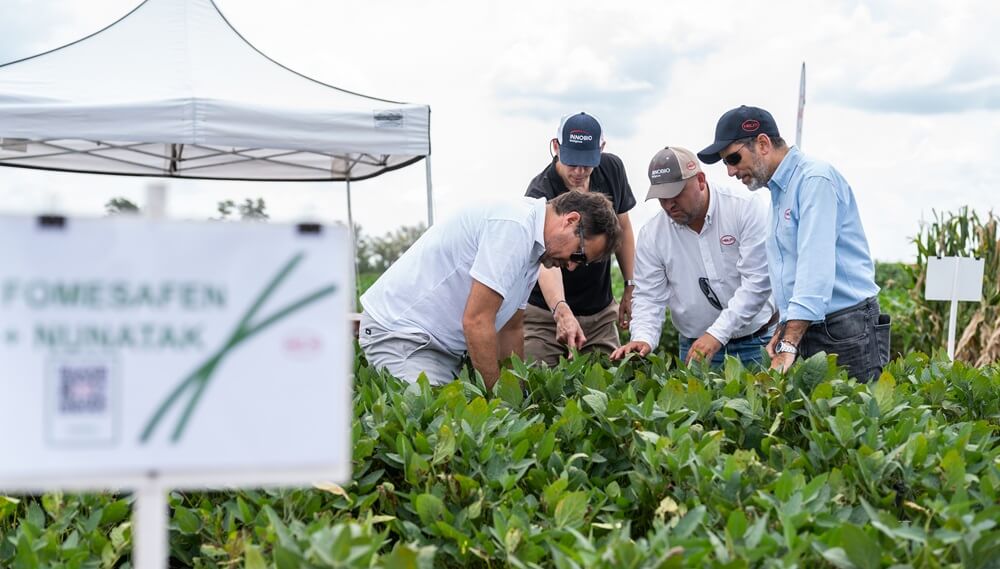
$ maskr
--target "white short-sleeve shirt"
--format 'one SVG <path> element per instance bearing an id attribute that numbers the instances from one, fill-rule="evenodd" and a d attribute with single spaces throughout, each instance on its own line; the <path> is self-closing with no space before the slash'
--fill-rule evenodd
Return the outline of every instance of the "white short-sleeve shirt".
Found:
<path id="1" fill-rule="evenodd" d="M 503 299 L 495 324 L 498 332 L 518 310 L 524 307 L 531 289 L 537 280 L 540 258 L 544 251 L 545 199 L 519 198 L 514 201 L 490 204 L 468 209 L 451 219 L 434 225 L 361 296 L 361 303 L 365 312 L 387 330 L 426 332 L 437 346 L 455 354 L 462 354 L 467 348 L 462 323 L 464 312 L 474 279 L 498 293 Z"/>

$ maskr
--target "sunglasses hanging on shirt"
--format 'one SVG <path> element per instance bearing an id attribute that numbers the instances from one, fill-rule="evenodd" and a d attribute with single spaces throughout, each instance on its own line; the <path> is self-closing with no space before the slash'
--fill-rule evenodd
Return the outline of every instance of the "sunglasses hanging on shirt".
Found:
<path id="1" fill-rule="evenodd" d="M 698 279 L 699 286 L 711 306 L 722 311 L 723 307 L 718 297 L 714 291 L 710 286 L 708 278 L 702 277 Z"/>

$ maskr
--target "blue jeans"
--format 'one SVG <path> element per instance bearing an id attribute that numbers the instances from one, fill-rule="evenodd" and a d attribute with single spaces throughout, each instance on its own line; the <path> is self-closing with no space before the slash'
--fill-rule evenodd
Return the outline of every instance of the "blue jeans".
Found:
<path id="1" fill-rule="evenodd" d="M 773 328 L 769 328 L 766 333 L 759 335 L 753 335 L 745 339 L 736 342 L 732 341 L 722 347 L 715 355 L 710 362 L 712 366 L 721 366 L 724 362 L 724 356 L 729 355 L 739 358 L 744 365 L 755 364 L 762 364 L 764 349 L 771 338 L 773 333 Z M 682 362 L 686 359 L 691 346 L 695 340 L 679 336 L 679 356 Z"/>

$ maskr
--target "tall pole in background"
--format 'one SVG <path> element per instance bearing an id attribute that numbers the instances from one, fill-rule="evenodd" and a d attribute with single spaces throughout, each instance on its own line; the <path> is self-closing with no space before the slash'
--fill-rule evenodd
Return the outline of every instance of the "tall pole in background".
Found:
<path id="1" fill-rule="evenodd" d="M 797 115 L 797 121 L 795 145 L 801 150 L 801 144 L 805 99 L 806 71 L 805 61 L 802 64 L 800 80 L 800 88 Z"/>

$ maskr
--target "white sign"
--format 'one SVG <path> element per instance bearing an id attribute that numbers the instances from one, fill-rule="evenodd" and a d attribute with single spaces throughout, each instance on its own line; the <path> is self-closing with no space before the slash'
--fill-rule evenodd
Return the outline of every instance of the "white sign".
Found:
<path id="1" fill-rule="evenodd" d="M 291 225 L 208 222 L 155 222 L 139 219 L 69 219 L 46 227 L 37 218 L 0 217 L 0 391 L 4 404 L 0 422 L 0 488 L 129 487 L 153 474 L 172 486 L 207 486 L 349 479 L 351 455 L 351 366 L 354 358 L 345 318 L 354 301 L 348 231 L 343 227 L 322 227 L 310 232 Z"/>
<path id="2" fill-rule="evenodd" d="M 928 261 L 925 294 L 926 300 L 936 300 L 981 301 L 982 295 L 982 285 L 984 273 L 984 260 L 980 259 L 961 257 L 930 257 Z"/>
<path id="3" fill-rule="evenodd" d="M 959 301 L 981 301 L 984 270 L 984 260 L 964 257 L 930 257 L 928 261 L 925 294 L 926 300 L 946 300 L 951 302 L 948 328 L 947 347 L 949 358 L 954 361 L 957 318 L 957 306 Z"/>

